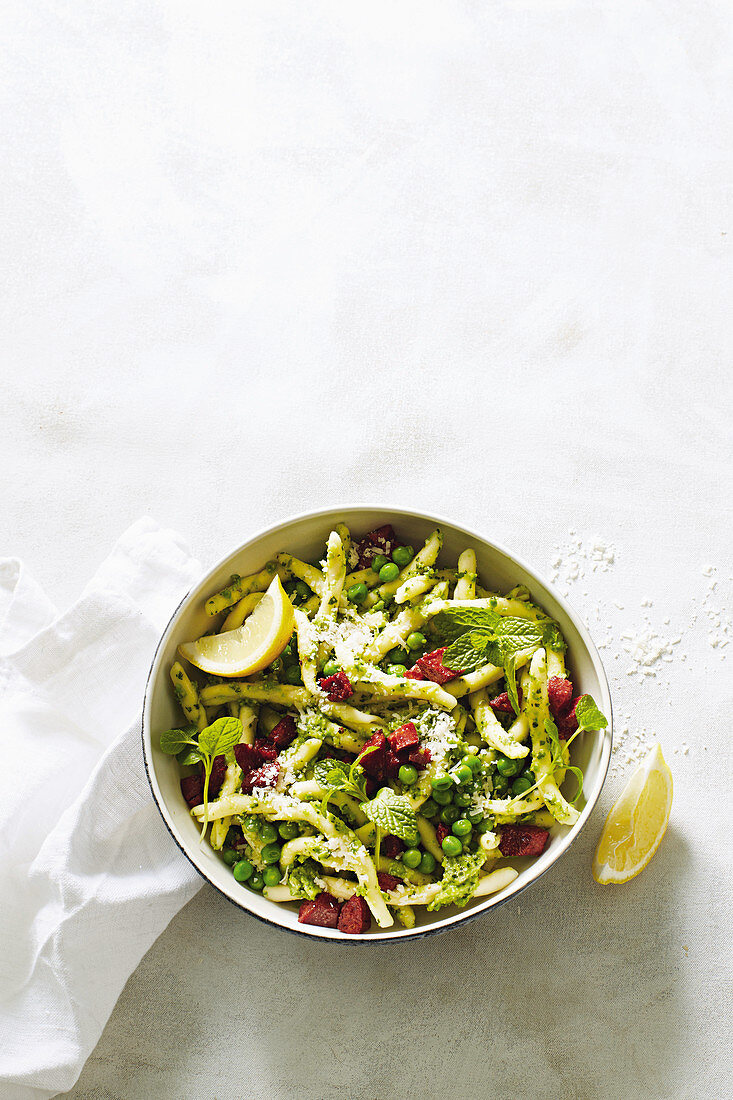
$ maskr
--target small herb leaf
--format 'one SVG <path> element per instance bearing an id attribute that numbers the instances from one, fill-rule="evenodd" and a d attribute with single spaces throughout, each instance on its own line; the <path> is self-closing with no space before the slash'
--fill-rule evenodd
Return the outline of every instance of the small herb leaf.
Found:
<path id="1" fill-rule="evenodd" d="M 441 661 L 442 665 L 448 669 L 469 672 L 475 670 L 486 662 L 486 650 L 492 639 L 492 634 L 477 630 L 464 633 L 447 647 Z"/>
<path id="2" fill-rule="evenodd" d="M 362 804 L 362 810 L 370 820 L 382 831 L 396 836 L 411 845 L 416 844 L 419 839 L 416 816 L 409 799 L 392 793 L 388 795 L 386 791 L 375 798 Z"/>
<path id="3" fill-rule="evenodd" d="M 197 744 L 194 739 L 195 728 L 191 726 L 184 729 L 171 729 L 160 734 L 160 747 L 162 752 L 169 755 L 176 755 L 188 746 Z"/>
<path id="4" fill-rule="evenodd" d="M 576 706 L 575 713 L 578 723 L 579 730 L 597 731 L 607 727 L 608 722 L 604 715 L 602 714 L 591 696 L 586 694 L 581 697 Z"/>
<path id="5" fill-rule="evenodd" d="M 314 765 L 313 777 L 318 784 L 325 788 L 334 790 L 339 789 L 348 783 L 348 765 L 341 761 L 333 759 L 324 759 L 319 761 Z"/>
<path id="6" fill-rule="evenodd" d="M 519 715 L 520 707 L 518 696 L 516 676 L 516 653 L 505 659 L 504 665 L 507 694 L 510 702 L 514 710 L 515 714 Z"/>
<path id="7" fill-rule="evenodd" d="M 242 723 L 238 718 L 226 717 L 218 719 L 202 731 L 199 737 L 198 745 L 201 752 L 213 757 L 228 752 L 238 744 L 242 734 Z"/>

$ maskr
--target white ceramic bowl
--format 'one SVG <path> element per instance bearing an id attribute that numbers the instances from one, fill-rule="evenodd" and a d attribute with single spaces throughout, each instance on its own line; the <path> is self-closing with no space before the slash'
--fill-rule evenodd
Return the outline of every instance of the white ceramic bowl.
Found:
<path id="1" fill-rule="evenodd" d="M 611 725 L 604 733 L 588 733 L 577 739 L 573 749 L 573 762 L 584 770 L 584 804 L 579 820 L 573 828 L 556 826 L 547 847 L 539 858 L 518 860 L 519 875 L 507 888 L 487 898 L 479 899 L 462 908 L 452 906 L 431 914 L 418 907 L 416 928 L 407 930 L 398 925 L 354 938 L 335 931 L 297 923 L 297 907 L 277 904 L 239 884 L 217 854 L 206 843 L 200 844 L 198 830 L 181 795 L 177 760 L 160 752 L 157 739 L 161 731 L 180 724 L 181 717 L 171 689 L 168 672 L 179 644 L 202 635 L 210 621 L 202 608 L 207 597 L 224 586 L 233 572 L 244 575 L 257 571 L 281 549 L 308 561 L 322 557 L 327 536 L 336 522 L 345 521 L 356 538 L 381 524 L 392 523 L 400 536 L 418 546 L 437 525 L 445 534 L 441 562 L 454 565 L 459 553 L 469 546 L 476 551 L 478 573 L 484 587 L 505 592 L 520 582 L 529 588 L 533 600 L 558 621 L 568 645 L 568 670 L 577 692 L 591 693 L 605 715 L 611 716 L 610 690 L 600 657 L 585 626 L 558 593 L 520 560 L 478 534 L 437 517 L 386 507 L 350 506 L 301 515 L 255 535 L 216 566 L 186 596 L 171 619 L 159 643 L 149 675 L 144 704 L 142 729 L 144 758 L 153 796 L 164 820 L 178 846 L 202 876 L 233 903 L 263 921 L 301 935 L 344 942 L 393 941 L 438 932 L 471 919 L 514 897 L 535 881 L 563 855 L 585 825 L 600 794 L 609 763 L 612 739 Z"/>

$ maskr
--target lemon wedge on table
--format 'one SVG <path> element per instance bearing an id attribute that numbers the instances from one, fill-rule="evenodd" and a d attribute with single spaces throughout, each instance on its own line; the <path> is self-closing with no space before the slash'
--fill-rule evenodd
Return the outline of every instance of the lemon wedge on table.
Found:
<path id="1" fill-rule="evenodd" d="M 671 809 L 673 789 L 672 774 L 662 755 L 661 748 L 657 743 L 650 751 L 640 766 L 634 773 L 608 815 L 594 857 L 592 869 L 595 881 L 601 885 L 625 883 L 640 873 L 647 865 L 656 851 L 666 831 Z"/>
<path id="2" fill-rule="evenodd" d="M 196 641 L 179 645 L 179 653 L 196 667 L 208 673 L 225 677 L 236 677 L 249 675 L 270 665 L 282 652 L 291 637 L 294 627 L 294 615 L 292 603 L 282 587 L 279 576 L 275 576 L 266 592 L 241 627 L 224 633 L 204 636 Z"/>

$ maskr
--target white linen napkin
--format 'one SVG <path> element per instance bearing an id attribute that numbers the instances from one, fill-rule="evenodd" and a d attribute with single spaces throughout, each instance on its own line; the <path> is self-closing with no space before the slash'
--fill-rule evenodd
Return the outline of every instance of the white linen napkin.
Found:
<path id="1" fill-rule="evenodd" d="M 177 535 L 143 518 L 125 533 L 84 591 L 78 603 L 61 616 L 17 559 L 0 559 L 0 945 L 0 1096 L 14 1100 L 46 1099 L 72 1087 L 97 1040 L 130 973 L 176 912 L 198 889 L 202 881 L 174 845 L 152 800 L 141 755 L 140 712 L 145 682 L 157 641 L 170 615 L 201 570 Z"/>

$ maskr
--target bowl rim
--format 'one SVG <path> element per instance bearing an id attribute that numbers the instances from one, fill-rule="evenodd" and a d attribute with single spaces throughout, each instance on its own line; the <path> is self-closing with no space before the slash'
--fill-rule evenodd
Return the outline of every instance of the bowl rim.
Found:
<path id="1" fill-rule="evenodd" d="M 268 527 L 257 530 L 253 535 L 215 562 L 185 593 L 173 611 L 156 645 L 145 685 L 141 723 L 141 740 L 144 767 L 155 805 L 174 843 L 203 880 L 235 907 L 264 924 L 293 935 L 330 943 L 360 945 L 378 942 L 392 944 L 438 934 L 464 925 L 517 897 L 544 876 L 570 848 L 585 827 L 596 805 L 607 778 L 613 742 L 613 703 L 608 678 L 598 650 L 583 619 L 554 585 L 503 544 L 488 539 L 481 534 L 446 517 L 414 509 L 392 506 L 386 503 L 349 503 L 338 506 L 295 513 Z M 198 864 L 177 834 L 158 786 L 152 756 L 152 733 L 150 722 L 152 687 L 159 674 L 163 648 L 183 607 L 187 604 L 193 592 L 200 588 L 232 559 L 265 537 L 304 520 L 337 520 L 352 511 L 372 511 L 431 522 L 438 526 L 448 526 L 502 554 L 517 565 L 549 592 L 572 622 L 584 645 L 596 672 L 602 692 L 601 709 L 608 708 L 609 723 L 605 731 L 598 731 L 602 736 L 600 765 L 595 793 L 582 809 L 579 819 L 562 838 L 555 854 L 547 866 L 521 885 L 515 880 L 494 897 L 490 896 L 469 912 L 446 917 L 427 928 L 407 929 L 385 935 L 378 933 L 338 937 L 325 935 L 315 926 L 305 925 L 301 928 L 293 928 L 255 912 L 242 902 L 235 899 L 214 882 Z"/>

